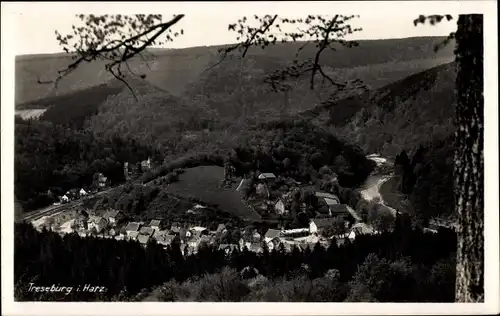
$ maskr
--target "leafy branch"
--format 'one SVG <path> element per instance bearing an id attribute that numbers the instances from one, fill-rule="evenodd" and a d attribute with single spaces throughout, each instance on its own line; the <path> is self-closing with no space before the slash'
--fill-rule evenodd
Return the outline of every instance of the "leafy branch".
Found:
<path id="1" fill-rule="evenodd" d="M 454 18 L 450 15 L 449 14 L 445 15 L 431 15 L 427 16 L 421 15 L 416 19 L 413 22 L 416 27 L 419 24 L 424 24 L 428 21 L 431 25 L 435 25 L 439 23 L 444 20 L 449 21 L 450 21 Z M 451 32 L 447 37 L 446 39 L 436 45 L 435 44 L 434 51 L 436 52 L 441 49 L 447 45 L 453 40 L 455 39 L 456 32 Z"/>
<path id="2" fill-rule="evenodd" d="M 176 37 L 183 34 L 183 30 L 173 33 L 171 27 L 180 21 L 184 16 L 183 14 L 175 15 L 167 22 L 162 22 L 162 15 L 146 15 L 142 14 L 132 15 L 85 15 L 81 14 L 76 17 L 82 22 L 84 26 L 72 26 L 72 33 L 64 35 L 55 30 L 56 38 L 63 49 L 66 53 L 72 53 L 73 62 L 64 69 L 60 70 L 55 80 L 41 81 L 38 77 L 38 84 L 53 84 L 56 89 L 60 81 L 74 71 L 83 63 L 88 63 L 98 60 L 108 61 L 105 68 L 113 77 L 124 83 L 136 98 L 132 89 L 125 79 L 126 75 L 122 68 L 125 64 L 129 73 L 142 79 L 146 78 L 146 74 L 135 74 L 131 69 L 128 61 L 138 56 L 145 61 L 143 54 L 150 46 L 161 45 L 171 41 Z M 164 40 L 159 37 L 167 31 Z"/>

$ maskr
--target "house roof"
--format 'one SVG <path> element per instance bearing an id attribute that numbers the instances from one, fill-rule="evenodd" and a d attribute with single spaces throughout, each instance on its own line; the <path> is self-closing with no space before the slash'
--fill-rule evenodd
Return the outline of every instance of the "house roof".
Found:
<path id="1" fill-rule="evenodd" d="M 103 217 L 91 215 L 88 218 L 88 222 L 100 223 L 98 222 L 102 221 L 106 221 L 105 220 Z"/>
<path id="2" fill-rule="evenodd" d="M 148 225 L 151 226 L 160 226 L 161 222 L 161 220 L 151 220 L 150 224 Z"/>
<path id="3" fill-rule="evenodd" d="M 275 173 L 261 173 L 258 177 L 258 179 L 274 179 L 277 177 L 273 174 Z"/>
<path id="4" fill-rule="evenodd" d="M 321 198 L 327 198 L 336 200 L 340 200 L 339 199 L 336 195 L 330 193 L 324 192 L 315 192 L 316 197 Z"/>
<path id="5" fill-rule="evenodd" d="M 353 226 L 351 230 L 355 232 L 357 234 L 373 234 L 374 232 L 374 230 L 366 224 L 364 223 L 358 223 L 354 225 Z"/>
<path id="6" fill-rule="evenodd" d="M 200 232 L 207 230 L 205 227 L 195 226 L 196 227 L 191 227 L 191 230 L 195 231 Z"/>
<path id="7" fill-rule="evenodd" d="M 149 241 L 150 237 L 149 235 L 145 235 L 139 234 L 141 235 L 138 235 L 137 239 L 141 244 L 145 244 Z"/>
<path id="8" fill-rule="evenodd" d="M 333 218 L 316 218 L 311 220 L 311 222 L 315 224 L 318 228 L 322 228 L 329 227 L 333 223 L 335 219 Z"/>
<path id="9" fill-rule="evenodd" d="M 138 231 L 140 227 L 140 223 L 134 222 L 130 222 L 126 227 L 125 231 Z"/>
<path id="10" fill-rule="evenodd" d="M 129 237 L 133 238 L 137 238 L 139 236 L 139 232 L 137 231 L 133 231 L 129 233 Z"/>
<path id="11" fill-rule="evenodd" d="M 169 244 L 174 240 L 176 236 L 174 235 L 164 233 L 162 234 L 158 234 L 158 235 L 155 233 L 154 237 L 158 243 L 165 244 Z"/>
<path id="12" fill-rule="evenodd" d="M 141 235 L 142 234 L 147 235 L 152 235 L 154 233 L 154 229 L 150 227 L 144 226 L 142 227 L 141 227 L 139 231 Z"/>
<path id="13" fill-rule="evenodd" d="M 272 229 L 268 229 L 268 230 L 265 235 L 265 238 L 272 238 L 279 237 L 281 234 L 281 230 Z"/>
<path id="14" fill-rule="evenodd" d="M 331 212 L 335 214 L 350 214 L 349 210 L 346 204 L 335 204 L 333 205 L 329 205 Z"/>
<path id="15" fill-rule="evenodd" d="M 105 212 L 104 217 L 111 218 L 113 218 L 117 216 L 120 212 L 119 210 L 109 210 Z"/>
<path id="16" fill-rule="evenodd" d="M 224 224 L 223 224 L 219 224 L 216 231 L 219 232 L 227 228 L 226 227 Z"/>
<path id="17" fill-rule="evenodd" d="M 340 203 L 339 202 L 337 199 L 325 198 L 324 199 L 325 203 L 329 206 L 335 205 Z"/>

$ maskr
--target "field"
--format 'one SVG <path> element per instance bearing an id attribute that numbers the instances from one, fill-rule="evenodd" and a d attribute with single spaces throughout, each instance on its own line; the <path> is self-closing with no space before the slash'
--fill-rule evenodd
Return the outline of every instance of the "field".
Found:
<path id="1" fill-rule="evenodd" d="M 223 210 L 245 219 L 255 220 L 259 220 L 260 216 L 252 210 L 243 204 L 239 193 L 232 189 L 221 188 L 220 185 L 223 179 L 224 172 L 223 168 L 215 166 L 202 166 L 188 169 L 179 176 L 179 181 L 168 185 L 167 191 L 186 197 L 193 196 L 207 203 L 216 204 Z"/>

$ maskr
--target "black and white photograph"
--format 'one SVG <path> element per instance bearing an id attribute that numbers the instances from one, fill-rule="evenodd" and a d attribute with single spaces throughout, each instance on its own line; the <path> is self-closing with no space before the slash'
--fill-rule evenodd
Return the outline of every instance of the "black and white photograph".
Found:
<path id="1" fill-rule="evenodd" d="M 489 313 L 499 312 L 498 185 L 498 50 L 496 1 L 204 2 L 62 2 L 2 3 L 2 291 L 9 287 L 9 315 L 24 315 L 22 304 L 63 302 L 138 303 L 120 307 L 124 314 L 145 312 L 140 303 L 262 303 L 376 303 L 355 313 L 377 313 L 377 303 L 472 303 L 461 308 L 428 308 L 428 312 L 460 313 L 481 307 Z M 283 315 L 335 313 L 342 309 L 315 310 L 312 304 L 280 305 L 266 311 Z M 84 306 L 72 305 L 71 315 L 91 314 Z M 241 306 L 232 314 L 252 314 L 257 308 Z M 31 307 L 28 314 L 64 312 Z M 157 304 L 159 313 L 174 313 L 166 305 Z M 399 313 L 395 304 L 384 313 Z M 261 313 L 266 313 L 265 305 L 256 304 Z"/>

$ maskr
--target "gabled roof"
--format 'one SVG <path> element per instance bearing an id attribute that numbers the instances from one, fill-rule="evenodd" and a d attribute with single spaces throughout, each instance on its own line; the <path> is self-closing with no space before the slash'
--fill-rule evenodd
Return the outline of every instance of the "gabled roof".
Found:
<path id="1" fill-rule="evenodd" d="M 364 223 L 358 223 L 354 225 L 353 226 L 351 230 L 352 231 L 353 231 L 357 234 L 373 234 L 374 232 L 374 230 L 366 224 Z"/>
<path id="2" fill-rule="evenodd" d="M 325 198 L 324 199 L 325 203 L 329 206 L 335 205 L 339 204 L 339 201 L 337 199 Z"/>
<path id="3" fill-rule="evenodd" d="M 350 214 L 349 210 L 346 204 L 336 204 L 332 205 L 329 205 L 329 207 L 330 209 L 333 214 Z"/>
<path id="4" fill-rule="evenodd" d="M 129 237 L 133 239 L 137 238 L 139 236 L 139 232 L 137 231 L 133 231 L 129 233 Z"/>
<path id="5" fill-rule="evenodd" d="M 103 217 L 91 215 L 91 216 L 88 217 L 88 222 L 98 223 L 102 221 L 106 221 Z"/>
<path id="6" fill-rule="evenodd" d="M 336 195 L 330 193 L 324 192 L 315 192 L 316 197 L 321 198 L 327 198 L 336 200 L 340 200 L 339 199 Z"/>
<path id="7" fill-rule="evenodd" d="M 224 224 L 223 224 L 219 224 L 216 231 L 219 232 L 227 228 L 226 227 Z"/>
<path id="8" fill-rule="evenodd" d="M 333 218 L 316 218 L 311 220 L 311 222 L 315 224 L 318 228 L 322 228 L 329 227 L 333 223 L 335 219 Z"/>
<path id="9" fill-rule="evenodd" d="M 268 230 L 265 235 L 265 238 L 272 238 L 270 239 L 277 237 L 279 237 L 281 234 L 281 230 L 272 229 L 268 229 Z"/>
<path id="10" fill-rule="evenodd" d="M 150 228 L 152 226 L 160 226 L 161 222 L 161 220 L 151 220 L 150 225 L 149 223 Z"/>
<path id="11" fill-rule="evenodd" d="M 130 222 L 126 227 L 125 231 L 138 231 L 140 227 L 140 223 L 134 222 Z"/>
<path id="12" fill-rule="evenodd" d="M 141 233 L 139 234 L 147 235 L 151 236 L 154 232 L 154 229 L 150 227 L 144 226 L 142 227 L 141 227 L 139 231 Z"/>
<path id="13" fill-rule="evenodd" d="M 274 179 L 277 177 L 273 174 L 275 173 L 261 173 L 258 177 L 258 179 Z"/>
<path id="14" fill-rule="evenodd" d="M 139 243 L 143 244 L 147 244 L 148 240 L 149 242 L 150 237 L 149 235 L 145 235 L 139 234 L 141 235 L 138 235 L 137 239 L 139 242 Z"/>
<path id="15" fill-rule="evenodd" d="M 104 217 L 109 218 L 114 218 L 121 212 L 118 210 L 109 210 L 105 212 Z"/>

